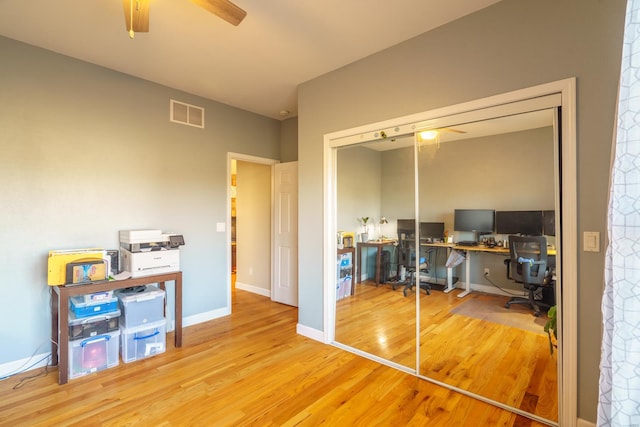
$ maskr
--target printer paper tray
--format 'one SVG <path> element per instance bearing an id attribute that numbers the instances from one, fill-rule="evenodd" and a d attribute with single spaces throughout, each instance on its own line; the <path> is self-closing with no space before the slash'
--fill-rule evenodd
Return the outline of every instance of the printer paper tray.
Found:
<path id="1" fill-rule="evenodd" d="M 179 266 L 172 266 L 168 265 L 164 266 L 153 267 L 131 272 L 131 276 L 132 278 L 148 276 L 153 275 L 179 271 Z"/>

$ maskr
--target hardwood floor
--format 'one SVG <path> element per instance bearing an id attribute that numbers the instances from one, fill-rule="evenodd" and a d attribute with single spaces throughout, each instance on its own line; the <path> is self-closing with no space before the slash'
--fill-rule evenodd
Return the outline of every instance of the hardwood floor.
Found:
<path id="1" fill-rule="evenodd" d="M 364 425 L 396 426 L 413 425 L 446 426 L 536 426 L 540 424 L 417 378 L 408 374 L 296 334 L 297 309 L 272 302 L 265 297 L 237 290 L 231 316 L 184 328 L 183 348 L 175 349 L 172 344 L 173 334 L 167 335 L 167 352 L 129 364 L 124 364 L 58 385 L 55 367 L 45 376 L 28 379 L 44 369 L 34 370 L 0 382 L 0 426 L 117 426 L 130 425 L 153 426 L 269 426 Z"/>
<path id="2" fill-rule="evenodd" d="M 504 309 L 508 297 L 483 294 L 475 292 L 463 298 L 457 298 L 458 290 L 448 294 L 433 290 L 429 296 L 421 290 L 420 299 L 420 373 L 427 377 L 553 421 L 558 420 L 557 391 L 557 352 L 552 355 L 549 350 L 548 338 L 543 330 L 544 317 L 535 318 L 529 307 L 522 305 Z M 355 296 L 338 301 L 336 309 L 336 341 L 414 369 L 416 365 L 415 294 L 404 297 L 401 289 L 394 291 L 387 285 L 377 287 L 371 283 L 357 284 Z M 464 304 L 475 304 L 474 307 L 488 307 L 468 316 L 454 312 Z"/>

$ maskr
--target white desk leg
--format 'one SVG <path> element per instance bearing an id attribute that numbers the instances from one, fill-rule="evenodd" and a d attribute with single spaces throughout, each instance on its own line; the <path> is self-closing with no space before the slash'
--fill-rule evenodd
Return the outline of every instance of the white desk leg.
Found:
<path id="1" fill-rule="evenodd" d="M 457 295 L 457 297 L 462 298 L 469 294 L 471 292 L 470 283 L 470 263 L 471 259 L 470 251 L 465 251 L 465 291 Z"/>
<path id="2" fill-rule="evenodd" d="M 454 290 L 453 281 L 453 268 L 449 267 L 447 267 L 447 286 L 444 290 L 443 293 L 448 293 Z M 447 249 L 447 255 L 448 257 L 451 253 L 451 249 Z"/>
<path id="3" fill-rule="evenodd" d="M 447 287 L 443 290 L 444 293 L 448 293 L 454 290 L 453 283 L 453 269 L 449 267 L 447 269 Z"/>

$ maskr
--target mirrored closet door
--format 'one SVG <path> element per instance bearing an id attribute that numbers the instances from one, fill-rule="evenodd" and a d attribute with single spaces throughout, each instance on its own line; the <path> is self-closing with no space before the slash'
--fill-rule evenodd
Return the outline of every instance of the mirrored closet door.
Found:
<path id="1" fill-rule="evenodd" d="M 376 143 L 351 145 L 337 150 L 336 157 L 337 166 L 336 199 L 339 253 L 343 259 L 352 247 L 354 272 L 351 282 L 351 292 L 340 289 L 336 292 L 335 338 L 337 342 L 411 369 L 416 370 L 416 307 L 414 298 L 405 298 L 403 294 L 403 284 L 395 280 L 398 275 L 409 276 L 406 271 L 400 273 L 397 261 L 399 254 L 396 232 L 397 218 L 413 218 L 415 214 L 415 159 L 412 141 L 406 147 L 389 149 L 389 145 Z M 394 164 L 389 170 L 385 159 L 389 159 L 388 165 Z M 381 179 L 384 175 L 390 179 Z"/>
<path id="2" fill-rule="evenodd" d="M 544 213 L 556 211 L 553 110 L 549 109 L 473 123 L 463 123 L 435 130 L 433 134 L 418 131 L 418 198 L 421 229 L 420 244 L 429 263 L 423 279 L 436 289 L 429 295 L 422 293 L 419 298 L 420 335 L 419 340 L 419 374 L 486 398 L 556 421 L 558 415 L 557 358 L 549 351 L 549 341 L 544 329 L 547 317 L 544 303 L 554 304 L 555 294 L 551 279 L 536 289 L 535 297 L 541 312 L 539 317 L 526 301 L 528 290 L 512 276 L 508 243 L 510 235 L 541 237 L 548 243 L 548 253 L 555 244 L 555 228 L 544 230 Z M 465 251 L 444 243 L 444 235 L 438 233 L 442 228 L 453 243 L 473 242 Z M 446 284 L 448 265 L 456 265 L 450 269 L 455 290 L 449 291 Z M 552 275 L 556 263 L 549 256 L 544 268 Z M 506 304 L 514 297 L 524 299 L 523 303 Z"/>
<path id="3" fill-rule="evenodd" d="M 547 320 L 545 303 L 555 305 L 556 283 L 534 295 L 543 308 L 539 317 L 527 303 L 505 306 L 512 297 L 527 298 L 528 290 L 510 274 L 509 234 L 544 236 L 549 254 L 548 275 L 555 273 L 556 227 L 559 171 L 556 109 L 550 108 L 519 114 L 510 114 L 480 121 L 431 123 L 407 135 L 336 147 L 335 201 L 339 249 L 354 242 L 352 291 L 348 295 L 336 293 L 335 342 L 464 392 L 474 394 L 552 422 L 558 421 L 558 373 L 557 352 L 551 353 L 544 325 Z M 453 245 L 461 241 L 478 245 L 467 251 Z M 480 224 L 470 224 L 456 214 L 464 212 Z M 517 223 L 528 215 L 527 223 Z"/>

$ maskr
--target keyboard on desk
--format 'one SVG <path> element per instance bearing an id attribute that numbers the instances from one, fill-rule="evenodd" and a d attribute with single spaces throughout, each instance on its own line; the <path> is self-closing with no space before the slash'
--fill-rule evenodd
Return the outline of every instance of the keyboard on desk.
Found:
<path id="1" fill-rule="evenodd" d="M 477 246 L 478 244 L 477 242 L 473 241 L 460 241 L 456 244 L 459 246 Z"/>

